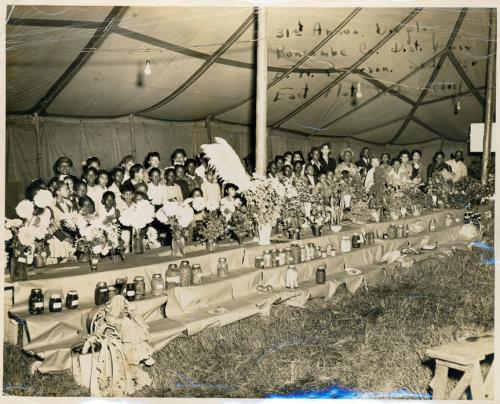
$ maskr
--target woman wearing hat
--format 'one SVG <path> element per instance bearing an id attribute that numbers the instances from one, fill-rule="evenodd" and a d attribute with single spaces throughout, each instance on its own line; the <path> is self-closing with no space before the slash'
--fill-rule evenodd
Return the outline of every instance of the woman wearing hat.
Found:
<path id="1" fill-rule="evenodd" d="M 350 177 L 358 176 L 359 174 L 358 168 L 352 161 L 354 154 L 353 150 L 350 148 L 346 148 L 342 150 L 341 155 L 342 162 L 339 164 L 335 170 L 335 174 L 337 178 L 340 178 L 343 171 L 347 171 Z"/>

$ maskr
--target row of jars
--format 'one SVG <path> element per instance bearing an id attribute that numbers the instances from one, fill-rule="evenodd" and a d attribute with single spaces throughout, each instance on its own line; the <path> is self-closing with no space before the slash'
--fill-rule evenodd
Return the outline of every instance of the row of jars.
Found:
<path id="1" fill-rule="evenodd" d="M 335 256 L 335 249 L 330 243 L 323 250 L 320 246 L 316 246 L 314 243 L 310 243 L 301 245 L 297 242 L 293 242 L 291 247 L 283 249 L 265 250 L 262 256 L 257 256 L 255 259 L 255 268 L 264 269 L 287 265 L 295 265 L 302 262 L 312 261 L 310 260 L 325 258 L 329 256 Z"/>
<path id="2" fill-rule="evenodd" d="M 28 310 L 31 315 L 35 315 L 42 314 L 45 308 L 44 301 L 44 296 L 41 289 L 36 288 L 31 290 L 31 291 L 28 303 Z M 48 307 L 50 312 L 61 312 L 63 308 L 63 298 L 62 294 L 59 294 L 51 294 L 48 303 Z M 64 304 L 67 310 L 73 310 L 78 308 L 79 300 L 78 292 L 74 290 L 71 290 L 67 292 Z"/>

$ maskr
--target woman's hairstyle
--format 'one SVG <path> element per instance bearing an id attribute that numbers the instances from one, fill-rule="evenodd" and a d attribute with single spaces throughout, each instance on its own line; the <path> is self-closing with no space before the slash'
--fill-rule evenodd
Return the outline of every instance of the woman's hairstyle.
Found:
<path id="1" fill-rule="evenodd" d="M 422 151 L 418 149 L 415 149 L 411 151 L 411 157 L 416 153 L 418 153 L 420 157 L 421 155 L 422 157 Z"/>
<path id="2" fill-rule="evenodd" d="M 134 179 L 139 172 L 143 169 L 143 166 L 140 164 L 136 163 L 131 167 L 129 171 L 130 177 L 132 179 Z"/>
<path id="3" fill-rule="evenodd" d="M 95 211 L 95 205 L 92 199 L 88 196 L 82 196 L 78 201 L 78 206 L 81 210 L 86 203 L 88 203 L 92 206 L 92 210 Z"/>
<path id="4" fill-rule="evenodd" d="M 123 167 L 126 166 L 129 162 L 133 162 L 134 161 L 134 157 L 132 155 L 128 155 L 122 158 L 120 165 Z"/>
<path id="5" fill-rule="evenodd" d="M 444 152 L 441 151 L 437 151 L 434 155 L 433 159 L 434 163 L 439 155 L 440 155 L 444 160 L 445 156 Z"/>
<path id="6" fill-rule="evenodd" d="M 235 184 L 229 183 L 227 183 L 224 187 L 224 195 L 227 196 L 230 189 L 234 189 L 236 192 L 238 189 L 238 188 Z"/>
<path id="7" fill-rule="evenodd" d="M 285 158 L 283 155 L 276 155 L 274 159 L 274 163 L 275 161 L 276 163 L 280 160 L 283 160 L 284 162 Z"/>
<path id="8" fill-rule="evenodd" d="M 294 154 L 290 151 L 286 151 L 284 154 L 285 160 L 287 156 L 288 156 L 292 157 L 293 155 Z"/>
<path id="9" fill-rule="evenodd" d="M 171 155 L 171 161 L 173 165 L 174 163 L 176 154 L 182 154 L 184 157 L 184 159 L 187 155 L 184 149 L 178 148 L 179 149 L 175 149 Z"/>
<path id="10" fill-rule="evenodd" d="M 59 157 L 56 161 L 53 166 L 53 169 L 55 173 L 58 173 L 58 169 L 61 164 L 66 163 L 71 167 L 73 167 L 73 164 L 72 160 L 66 157 Z"/>
<path id="11" fill-rule="evenodd" d="M 199 192 L 201 195 L 202 197 L 203 195 L 203 191 L 199 188 L 195 188 L 191 191 L 190 196 L 191 198 L 195 192 Z"/>
<path id="12" fill-rule="evenodd" d="M 112 178 L 116 178 L 115 177 L 118 172 L 120 172 L 124 175 L 125 174 L 125 170 L 123 168 L 119 167 L 114 167 L 116 168 L 113 168 L 110 174 Z"/>
<path id="13" fill-rule="evenodd" d="M 148 200 L 148 196 L 145 192 L 139 191 L 135 191 L 134 193 L 134 197 L 139 196 L 141 196 L 144 200 Z"/>
<path id="14" fill-rule="evenodd" d="M 293 157 L 297 156 L 296 155 L 300 156 L 301 160 L 304 161 L 305 161 L 302 151 L 298 150 L 297 150 L 293 152 Z"/>
<path id="15" fill-rule="evenodd" d="M 194 159 L 190 158 L 186 160 L 184 165 L 185 167 L 186 168 L 187 168 L 189 164 L 194 164 L 196 168 L 196 161 Z"/>
<path id="16" fill-rule="evenodd" d="M 89 157 L 86 161 L 85 166 L 88 167 L 93 163 L 97 163 L 100 166 L 101 163 L 99 158 L 97 157 Z"/>
<path id="17" fill-rule="evenodd" d="M 116 200 L 115 194 L 111 191 L 105 191 L 102 196 L 101 203 L 104 203 L 105 199 L 109 197 L 112 197 L 113 200 Z"/>
<path id="18" fill-rule="evenodd" d="M 401 161 L 400 157 L 396 157 L 392 159 L 390 165 L 391 163 L 391 166 L 395 164 L 393 163 L 399 162 L 397 163 L 401 163 Z"/>
<path id="19" fill-rule="evenodd" d="M 150 169 L 148 173 L 148 175 L 151 179 L 153 173 L 155 173 L 155 172 L 159 175 L 161 175 L 161 173 L 160 169 L 159 169 L 155 167 L 154 167 Z"/>
<path id="20" fill-rule="evenodd" d="M 410 155 L 410 151 L 406 149 L 404 149 L 400 151 L 399 155 L 400 157 L 405 154 L 409 156 L 408 157 L 412 156 Z"/>
<path id="21" fill-rule="evenodd" d="M 173 173 L 174 177 L 176 175 L 175 173 L 175 169 L 171 167 L 167 168 L 166 167 L 164 174 L 165 180 L 169 174 L 172 173 Z"/>
<path id="22" fill-rule="evenodd" d="M 275 161 L 270 161 L 267 166 L 267 171 L 270 172 L 272 167 L 274 166 L 272 165 L 276 166 L 276 165 Z"/>
<path id="23" fill-rule="evenodd" d="M 79 180 L 74 184 L 74 188 L 75 190 L 79 187 L 83 185 L 86 189 L 87 187 L 87 183 L 85 181 Z"/>
<path id="24" fill-rule="evenodd" d="M 30 184 L 25 191 L 25 198 L 32 201 L 37 192 L 41 189 L 47 189 L 47 187 L 43 180 L 39 178 L 31 182 Z"/>
<path id="25" fill-rule="evenodd" d="M 160 155 L 158 152 L 154 151 L 153 152 L 149 152 L 146 156 L 145 160 L 144 161 L 144 168 L 148 169 L 151 165 L 150 162 L 149 162 L 151 158 L 156 157 L 159 159 L 160 159 Z"/>
<path id="26" fill-rule="evenodd" d="M 93 167 L 87 167 L 89 166 L 85 167 L 84 172 L 83 170 L 83 175 L 84 177 L 88 175 L 87 174 L 92 172 L 96 177 L 98 174 L 98 170 Z"/>
<path id="27" fill-rule="evenodd" d="M 102 175 L 106 175 L 109 179 L 109 175 L 108 171 L 107 171 L 103 169 L 99 169 L 97 172 L 97 175 L 98 177 Z"/>
<path id="28" fill-rule="evenodd" d="M 126 183 L 121 186 L 120 187 L 120 193 L 123 194 L 123 193 L 128 192 L 134 193 L 135 191 L 135 187 L 129 183 Z"/>
<path id="29" fill-rule="evenodd" d="M 380 156 L 380 161 L 382 161 L 384 156 L 387 156 L 389 161 L 391 160 L 391 158 L 390 153 L 386 152 L 382 152 Z"/>
<path id="30" fill-rule="evenodd" d="M 55 196 L 58 191 L 65 186 L 67 187 L 66 183 L 62 180 L 57 180 L 52 183 L 53 187 L 53 195 Z"/>

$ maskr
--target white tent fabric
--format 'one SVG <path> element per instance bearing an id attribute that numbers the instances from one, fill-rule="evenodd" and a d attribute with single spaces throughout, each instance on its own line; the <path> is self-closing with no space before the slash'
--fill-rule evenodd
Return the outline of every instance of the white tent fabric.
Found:
<path id="1" fill-rule="evenodd" d="M 226 135 L 242 156 L 251 151 L 254 119 L 256 16 L 250 8 L 84 7 L 15 6 L 8 11 L 7 40 L 8 177 L 21 186 L 36 175 L 50 177 L 52 160 L 58 153 L 70 156 L 77 163 L 90 155 L 98 155 L 115 165 L 123 154 L 134 153 L 140 158 L 155 147 L 166 153 L 179 146 L 196 152 L 198 146 L 209 139 L 205 121 L 209 118 L 213 136 Z M 446 144 L 467 141 L 471 122 L 483 122 L 490 8 L 428 8 L 350 8 L 268 8 L 268 123 L 271 135 L 270 153 L 299 149 L 303 151 L 326 140 L 338 145 L 370 144 L 375 150 L 399 150 L 402 145 L 434 146 L 434 150 Z M 32 118 L 35 113 L 40 116 L 40 130 L 36 133 Z M 147 59 L 151 62 L 152 75 L 143 75 Z"/>

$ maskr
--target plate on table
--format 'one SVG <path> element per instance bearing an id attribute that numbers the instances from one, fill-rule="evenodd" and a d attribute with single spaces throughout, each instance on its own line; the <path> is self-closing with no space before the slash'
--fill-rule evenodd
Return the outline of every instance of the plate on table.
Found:
<path id="1" fill-rule="evenodd" d="M 210 308 L 208 311 L 209 314 L 223 314 L 228 312 L 228 309 L 222 306 L 215 306 L 217 307 Z"/>
<path id="2" fill-rule="evenodd" d="M 362 273 L 359 269 L 353 268 L 345 268 L 345 272 L 346 272 L 350 275 L 360 275 Z"/>
<path id="3" fill-rule="evenodd" d="M 436 247 L 436 245 L 431 245 L 427 244 L 425 245 L 424 245 L 421 247 L 423 251 L 424 250 L 434 250 Z"/>

